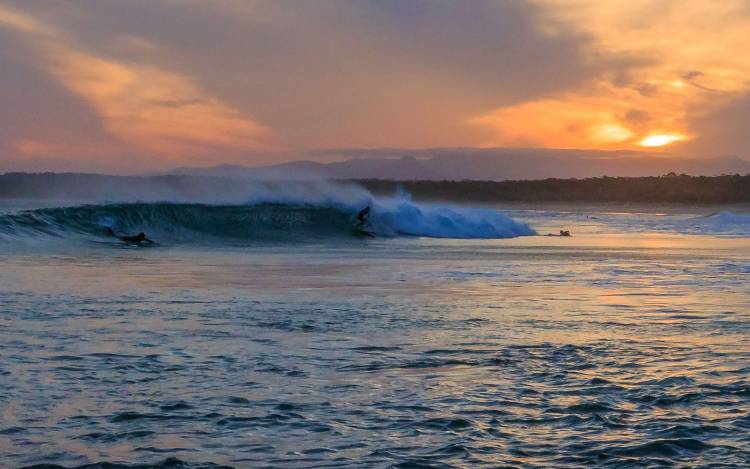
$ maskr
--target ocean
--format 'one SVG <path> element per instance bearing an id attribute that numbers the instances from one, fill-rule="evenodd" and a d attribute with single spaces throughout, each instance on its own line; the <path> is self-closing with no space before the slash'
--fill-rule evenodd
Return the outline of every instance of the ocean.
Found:
<path id="1" fill-rule="evenodd" d="M 243 204 L 187 201 L 103 202 L 3 201 L 0 217 L 0 467 L 86 467 L 413 468 L 540 467 L 748 467 L 750 461 L 750 212 L 746 207 L 564 206 L 468 206 L 413 202 L 405 194 L 382 200 L 359 192 L 356 199 L 265 196 Z M 137 245 L 117 239 L 143 231 L 154 242 Z M 356 217 L 366 204 L 373 208 L 363 224 Z M 569 229 L 571 237 L 545 236 Z"/>

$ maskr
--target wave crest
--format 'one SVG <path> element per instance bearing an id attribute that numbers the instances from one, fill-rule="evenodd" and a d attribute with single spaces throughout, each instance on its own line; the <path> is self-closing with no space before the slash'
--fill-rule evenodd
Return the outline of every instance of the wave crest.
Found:
<path id="1" fill-rule="evenodd" d="M 363 231 L 378 236 L 416 236 L 450 238 L 505 238 L 536 234 L 532 229 L 494 210 L 462 208 L 428 204 L 419 205 L 403 198 L 390 201 L 372 202 L 368 221 L 361 228 L 356 222 L 356 215 L 362 207 L 339 204 L 261 203 L 246 205 L 220 205 L 169 203 L 138 203 L 89 205 L 31 210 L 0 216 L 0 238 L 71 238 L 95 239 L 111 237 L 111 233 L 131 234 L 143 231 L 156 240 L 164 242 L 205 241 L 224 239 L 247 240 L 277 240 L 318 239 L 353 236 Z"/>

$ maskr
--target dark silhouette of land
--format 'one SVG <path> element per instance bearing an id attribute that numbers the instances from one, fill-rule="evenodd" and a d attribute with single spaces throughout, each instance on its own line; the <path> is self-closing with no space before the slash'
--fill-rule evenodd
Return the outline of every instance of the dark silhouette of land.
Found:
<path id="1" fill-rule="evenodd" d="M 263 179 L 361 179 L 365 178 L 406 181 L 415 180 L 486 180 L 490 181 L 586 178 L 608 175 L 614 177 L 639 177 L 656 176 L 672 172 L 697 176 L 714 176 L 724 174 L 750 174 L 750 162 L 735 156 L 696 159 L 654 154 L 649 152 L 507 148 L 470 149 L 466 147 L 418 150 L 396 149 L 352 149 L 309 152 L 303 155 L 314 159 L 294 161 L 275 165 L 254 167 L 235 165 L 193 168 L 187 167 L 173 169 L 168 174 L 187 176 L 244 177 Z M 344 160 L 325 163 L 314 160 L 321 157 L 330 157 Z"/>
<path id="2" fill-rule="evenodd" d="M 375 194 L 392 194 L 400 187 L 416 199 L 477 202 L 584 202 L 589 203 L 612 202 L 665 203 L 719 204 L 750 203 L 750 175 L 697 176 L 678 175 L 670 174 L 662 177 L 601 177 L 581 179 L 557 179 L 506 181 L 408 181 L 362 180 L 356 181 Z"/>
<path id="3" fill-rule="evenodd" d="M 588 203 L 611 202 L 718 204 L 750 203 L 750 175 L 693 176 L 672 174 L 656 177 L 599 177 L 580 179 L 557 179 L 494 181 L 399 181 L 375 179 L 341 180 L 336 182 L 358 184 L 378 195 L 391 195 L 402 189 L 410 193 L 415 200 L 438 200 L 458 202 L 584 202 Z M 90 201 L 121 200 L 169 200 L 173 198 L 187 198 L 196 193 L 210 193 L 218 188 L 227 193 L 241 193 L 254 184 L 285 186 L 292 184 L 311 184 L 311 181 L 254 181 L 249 179 L 170 175 L 145 177 L 66 173 L 7 173 L 0 176 L 0 198 L 59 199 Z"/>

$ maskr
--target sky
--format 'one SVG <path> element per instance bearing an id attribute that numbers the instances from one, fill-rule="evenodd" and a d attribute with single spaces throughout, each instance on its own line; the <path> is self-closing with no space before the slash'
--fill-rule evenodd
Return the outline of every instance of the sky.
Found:
<path id="1" fill-rule="evenodd" d="M 746 0 L 420 0 L 32 0 L 0 0 L 0 170 L 98 171 L 116 173 L 156 171 L 177 166 L 208 166 L 225 163 L 260 165 L 301 158 L 307 151 L 331 148 L 545 147 L 608 150 L 642 150 L 702 158 L 731 155 L 750 159 L 750 1 Z"/>

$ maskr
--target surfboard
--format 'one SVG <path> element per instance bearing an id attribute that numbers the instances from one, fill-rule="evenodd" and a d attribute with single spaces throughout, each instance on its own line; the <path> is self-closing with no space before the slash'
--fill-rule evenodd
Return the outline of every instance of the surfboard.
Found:
<path id="1" fill-rule="evenodd" d="M 364 237 L 373 238 L 377 236 L 372 232 L 362 229 L 355 229 L 355 234 L 360 237 Z"/>

